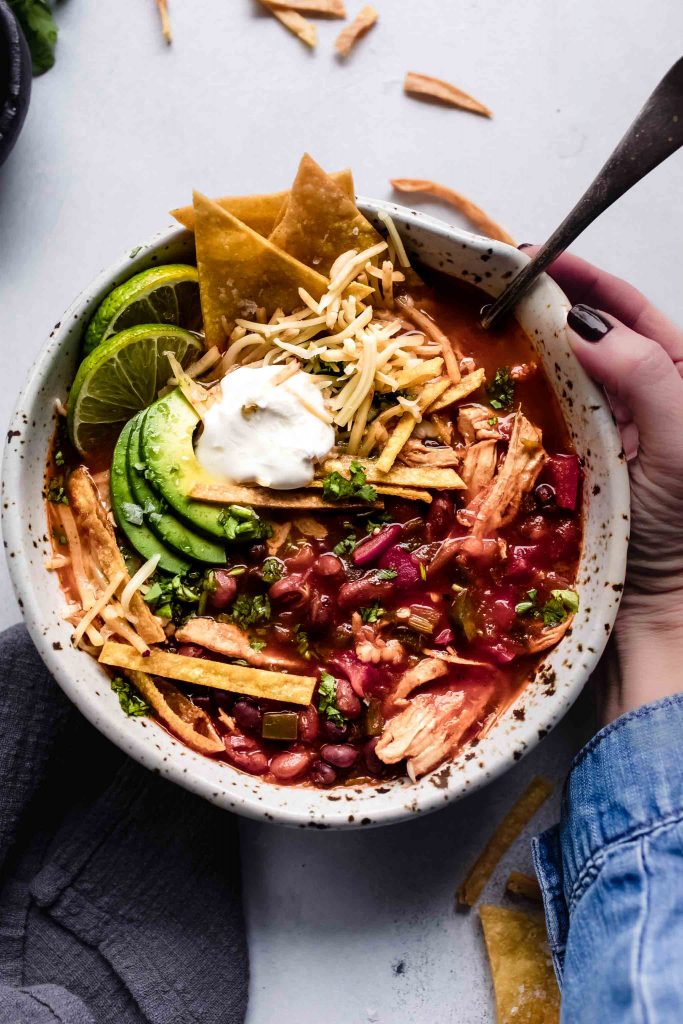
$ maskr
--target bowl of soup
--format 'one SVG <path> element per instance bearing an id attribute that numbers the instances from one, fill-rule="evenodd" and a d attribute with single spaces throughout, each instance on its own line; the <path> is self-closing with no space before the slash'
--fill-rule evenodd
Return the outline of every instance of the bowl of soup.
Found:
<path id="1" fill-rule="evenodd" d="M 139 762 L 229 810 L 290 825 L 343 828 L 388 823 L 436 809 L 493 779 L 527 752 L 558 722 L 577 697 L 605 647 L 619 605 L 628 537 L 628 479 L 617 428 L 603 395 L 582 372 L 566 341 L 568 301 L 549 277 L 540 279 L 508 322 L 491 334 L 480 327 L 479 312 L 527 261 L 523 253 L 409 209 L 370 199 L 351 200 L 344 183 L 333 230 L 302 232 L 281 194 L 279 212 L 197 197 L 188 228 L 167 230 L 101 274 L 58 323 L 33 369 L 10 429 L 4 472 L 4 526 L 13 580 L 33 639 L 60 686 L 93 724 Z"/>

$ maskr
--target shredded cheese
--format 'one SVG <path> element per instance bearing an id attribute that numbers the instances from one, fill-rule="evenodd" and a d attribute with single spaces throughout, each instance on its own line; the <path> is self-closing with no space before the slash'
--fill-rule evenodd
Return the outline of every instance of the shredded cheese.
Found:
<path id="1" fill-rule="evenodd" d="M 77 626 L 72 637 L 72 646 L 77 647 L 88 628 L 93 622 L 95 618 L 103 614 L 106 607 L 125 578 L 125 572 L 119 572 L 114 576 L 105 589 L 99 596 L 92 605 L 84 614 Z"/>
<path id="2" fill-rule="evenodd" d="M 137 571 L 126 585 L 120 597 L 121 606 L 125 615 L 128 616 L 130 612 L 130 602 L 133 596 L 155 571 L 161 556 L 158 552 L 145 562 Z"/>
<path id="3" fill-rule="evenodd" d="M 395 250 L 399 264 L 404 268 L 410 268 L 411 265 L 401 238 L 392 218 L 385 211 L 378 211 L 378 217 L 386 227 L 387 232 Z"/>

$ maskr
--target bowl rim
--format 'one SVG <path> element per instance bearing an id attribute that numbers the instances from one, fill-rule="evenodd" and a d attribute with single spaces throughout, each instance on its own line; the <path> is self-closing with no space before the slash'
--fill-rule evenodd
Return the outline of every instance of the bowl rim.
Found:
<path id="1" fill-rule="evenodd" d="M 619 602 L 602 610 L 599 623 L 585 625 L 589 643 L 572 683 L 556 693 L 541 731 L 537 720 L 515 721 L 513 738 L 487 750 L 489 760 L 479 773 L 468 765 L 463 776 L 450 771 L 456 762 L 449 762 L 440 781 L 427 776 L 413 784 L 405 780 L 382 787 L 358 787 L 334 804 L 328 798 L 335 790 L 319 790 L 312 787 L 289 787 L 261 781 L 222 763 L 224 782 L 218 783 L 207 766 L 217 764 L 189 750 L 164 731 L 164 738 L 154 744 L 138 725 L 145 719 L 127 719 L 122 714 L 101 717 L 92 694 L 53 650 L 53 631 L 46 627 L 39 610 L 31 573 L 25 523 L 19 503 L 6 500 L 9 495 L 21 493 L 21 484 L 32 472 L 11 442 L 12 427 L 25 425 L 26 410 L 39 400 L 44 379 L 60 361 L 60 347 L 67 325 L 124 276 L 130 276 L 139 271 L 132 262 L 139 252 L 154 252 L 184 239 L 189 233 L 183 229 L 172 228 L 156 233 L 148 242 L 128 252 L 96 277 L 73 301 L 42 347 L 19 396 L 5 446 L 2 477 L 3 497 L 2 521 L 11 579 L 32 639 L 46 665 L 64 692 L 92 724 L 139 762 L 218 805 L 253 818 L 292 826 L 324 828 L 343 828 L 389 824 L 435 810 L 490 783 L 536 745 L 567 712 L 602 654 Z M 614 542 L 606 547 L 604 571 L 614 590 L 620 589 L 625 574 L 629 492 L 628 473 L 616 424 L 602 392 L 585 376 L 574 356 L 572 366 L 592 404 L 602 417 L 599 431 L 603 449 L 615 457 L 607 479 L 612 511 L 621 513 Z M 358 197 L 358 205 L 369 217 L 381 212 L 414 222 L 449 245 L 460 244 L 468 248 L 527 259 L 510 245 L 480 237 L 430 215 L 383 201 Z M 544 275 L 539 286 L 551 287 L 555 301 L 565 310 L 570 306 L 558 287 Z M 377 796 L 373 805 L 362 797 Z M 95 672 L 100 669 L 89 659 Z"/>

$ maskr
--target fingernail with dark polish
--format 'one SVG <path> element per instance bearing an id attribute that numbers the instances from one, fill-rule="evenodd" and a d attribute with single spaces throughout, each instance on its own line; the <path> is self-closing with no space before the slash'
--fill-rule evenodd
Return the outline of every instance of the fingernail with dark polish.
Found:
<path id="1" fill-rule="evenodd" d="M 572 329 L 583 339 L 590 342 L 600 341 L 614 326 L 604 319 L 595 309 L 583 304 L 577 304 L 572 307 L 568 314 L 567 319 L 568 326 Z"/>

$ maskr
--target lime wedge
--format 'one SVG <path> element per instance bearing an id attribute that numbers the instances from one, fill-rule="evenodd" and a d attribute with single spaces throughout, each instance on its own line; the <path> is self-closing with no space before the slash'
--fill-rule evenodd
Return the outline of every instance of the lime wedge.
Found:
<path id="1" fill-rule="evenodd" d="M 159 323 L 196 329 L 200 324 L 200 306 L 197 268 L 187 265 L 163 265 L 139 273 L 110 292 L 99 306 L 88 326 L 84 338 L 82 355 L 86 356 L 107 338 L 130 327 L 145 324 Z"/>
<path id="2" fill-rule="evenodd" d="M 171 351 L 184 367 L 199 357 L 203 350 L 202 342 L 193 334 L 181 328 L 156 324 L 132 327 L 103 341 L 80 365 L 69 396 L 68 407 L 68 426 L 72 442 L 81 453 L 91 452 L 111 439 L 116 430 L 136 413 L 151 404 L 172 373 L 165 352 Z"/>

